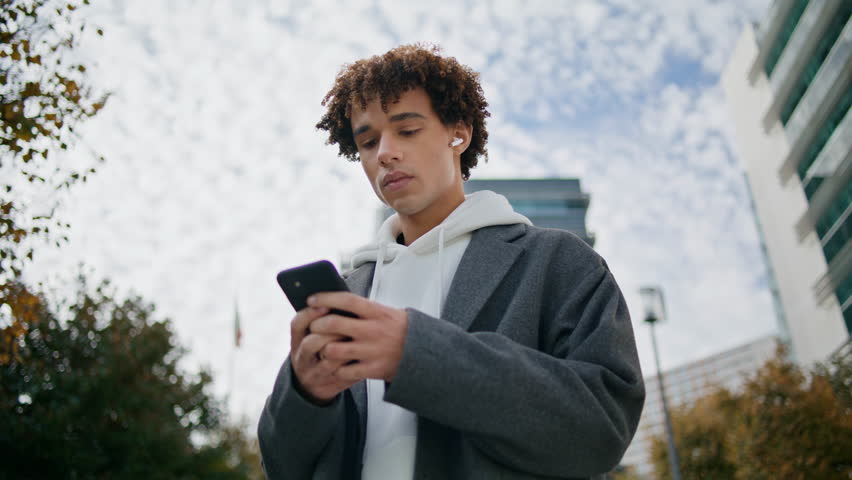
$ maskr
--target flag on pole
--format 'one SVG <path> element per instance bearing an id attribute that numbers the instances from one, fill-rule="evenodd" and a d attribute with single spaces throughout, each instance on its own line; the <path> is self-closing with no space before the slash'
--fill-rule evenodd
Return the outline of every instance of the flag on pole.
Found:
<path id="1" fill-rule="evenodd" d="M 239 348 L 241 344 L 242 333 L 240 321 L 240 316 L 237 303 L 235 299 L 235 307 L 234 330 L 234 337 L 235 347 Z"/>

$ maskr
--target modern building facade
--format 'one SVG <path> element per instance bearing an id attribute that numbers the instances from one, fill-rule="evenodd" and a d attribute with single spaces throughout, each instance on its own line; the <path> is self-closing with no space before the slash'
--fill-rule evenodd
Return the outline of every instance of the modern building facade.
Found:
<path id="1" fill-rule="evenodd" d="M 490 190 L 505 196 L 516 211 L 530 219 L 538 227 L 563 229 L 572 232 L 591 246 L 594 246 L 594 236 L 586 230 L 586 216 L 590 201 L 589 194 L 582 192 L 579 179 L 475 179 L 465 182 L 465 190 L 467 194 L 482 190 Z"/>
<path id="2" fill-rule="evenodd" d="M 466 181 L 464 185 L 466 195 L 481 190 L 490 190 L 505 196 L 515 210 L 528 218 L 537 226 L 547 228 L 556 228 L 570 231 L 585 241 L 589 246 L 594 246 L 594 236 L 586 230 L 586 216 L 591 197 L 586 193 L 582 192 L 579 179 L 549 179 L 474 179 Z M 394 212 L 388 207 L 383 207 L 378 214 L 379 225 Z"/>
<path id="3" fill-rule="evenodd" d="M 590 203 L 590 196 L 586 193 L 582 192 L 579 179 L 569 179 L 550 178 L 546 179 L 474 179 L 466 181 L 464 185 L 466 195 L 481 190 L 490 190 L 505 196 L 515 210 L 529 218 L 538 227 L 565 229 L 576 235 L 592 247 L 594 246 L 594 235 L 587 231 L 585 222 L 588 207 Z M 377 210 L 375 231 L 394 212 L 391 208 L 384 206 Z M 340 268 L 344 272 L 350 268 L 351 252 L 343 252 L 340 256 Z"/>
<path id="4" fill-rule="evenodd" d="M 774 356 L 779 340 L 773 336 L 759 339 L 749 343 L 670 370 L 663 373 L 667 401 L 670 406 L 689 405 L 711 392 L 713 388 L 723 387 L 733 391 L 738 391 L 747 377 L 755 372 L 768 360 Z M 662 408 L 658 377 L 653 375 L 645 378 L 646 396 L 645 404 L 636 434 L 621 463 L 635 468 L 637 473 L 643 478 L 655 478 L 650 457 L 653 437 L 665 438 L 665 422 Z"/>
<path id="5" fill-rule="evenodd" d="M 761 24 L 746 26 L 722 75 L 722 81 L 733 115 L 737 148 L 744 165 L 759 229 L 768 259 L 773 293 L 779 300 L 779 331 L 784 341 L 790 343 L 794 357 L 801 365 L 823 360 L 848 340 L 852 327 L 852 139 L 852 117 L 848 113 L 852 98 L 852 2 L 845 0 L 774 0 Z"/>

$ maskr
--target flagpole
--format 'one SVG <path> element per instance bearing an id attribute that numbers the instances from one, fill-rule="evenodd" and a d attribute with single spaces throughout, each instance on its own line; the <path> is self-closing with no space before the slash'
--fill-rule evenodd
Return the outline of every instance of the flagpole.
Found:
<path id="1" fill-rule="evenodd" d="M 238 306 L 238 298 L 235 294 L 234 313 L 234 329 L 233 333 L 234 337 L 231 350 L 229 370 L 229 380 L 227 398 L 228 396 L 228 404 L 227 406 L 230 414 L 233 406 L 233 390 L 235 379 L 235 365 L 237 356 L 241 341 L 241 331 L 240 318 Z"/>
<path id="2" fill-rule="evenodd" d="M 233 394 L 234 372 L 236 352 L 236 346 L 232 345 L 231 353 L 230 357 L 228 389 L 227 390 L 227 404 L 228 414 L 230 415 L 231 411 Z"/>
<path id="3" fill-rule="evenodd" d="M 233 268 L 229 271 L 233 272 L 233 279 L 236 284 L 234 287 L 234 312 L 233 341 L 230 355 L 228 381 L 226 400 L 226 406 L 229 416 L 232 412 L 233 408 L 233 391 L 235 379 L 235 367 L 236 359 L 241 340 L 241 330 L 238 305 L 239 293 L 239 282 L 240 278 L 238 268 Z"/>

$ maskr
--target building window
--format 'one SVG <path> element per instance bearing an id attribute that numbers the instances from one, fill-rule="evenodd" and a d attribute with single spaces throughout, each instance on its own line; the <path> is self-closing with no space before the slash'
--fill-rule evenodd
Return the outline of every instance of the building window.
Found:
<path id="1" fill-rule="evenodd" d="M 824 176 L 819 176 L 815 175 L 808 181 L 804 188 L 808 201 L 810 201 L 815 193 L 819 188 L 823 182 L 825 178 Z"/>
<path id="2" fill-rule="evenodd" d="M 565 200 L 512 200 L 510 203 L 517 212 L 529 217 L 544 216 L 567 216 L 573 213 L 578 214 L 582 214 L 585 209 L 579 208 L 571 209 Z"/>
<path id="3" fill-rule="evenodd" d="M 830 240 L 824 245 L 823 250 L 825 254 L 827 262 L 831 262 L 837 254 L 845 245 L 852 233 L 852 216 L 847 212 L 845 218 L 842 223 L 838 228 L 831 236 Z"/>
<path id="4" fill-rule="evenodd" d="M 852 274 L 849 274 L 841 284 L 837 288 L 835 291 L 838 301 L 843 310 L 843 314 L 848 332 L 852 334 L 852 330 L 850 327 L 850 320 L 852 320 L 852 301 L 850 301 L 850 297 L 852 297 Z"/>
<path id="5" fill-rule="evenodd" d="M 823 244 L 823 250 L 825 254 L 826 261 L 830 263 L 836 254 L 842 249 L 852 232 L 852 219 L 849 210 L 852 203 L 852 181 L 838 195 L 833 201 L 825 213 L 816 223 L 816 230 Z M 838 222 L 842 222 L 828 237 L 827 236 L 831 230 Z"/>
<path id="6" fill-rule="evenodd" d="M 810 59 L 804 68 L 791 93 L 780 113 L 780 118 L 783 124 L 786 125 L 798 104 L 815 78 L 820 68 L 827 57 L 846 24 L 852 11 L 852 2 L 843 2 L 843 4 L 825 31 L 819 43 L 810 56 Z"/>
<path id="7" fill-rule="evenodd" d="M 835 130 L 842 122 L 849 109 L 852 104 L 852 88 L 847 88 L 847 91 L 837 104 L 813 139 L 797 169 L 799 177 L 804 181 L 807 177 L 808 171 L 815 161 Z M 804 185 L 805 191 L 809 201 L 817 190 L 822 180 L 822 176 L 813 175 Z"/>
<path id="8" fill-rule="evenodd" d="M 847 306 L 847 307 L 843 312 L 844 319 L 847 330 L 848 333 L 852 334 L 852 308 L 851 306 Z"/>
<path id="9" fill-rule="evenodd" d="M 843 191 L 838 194 L 821 218 L 816 223 L 815 228 L 821 240 L 840 217 L 846 209 L 852 196 L 852 183 L 846 185 Z"/>
<path id="10" fill-rule="evenodd" d="M 791 8 L 779 32 L 767 57 L 764 65 L 767 76 L 770 76 L 782 54 L 785 47 L 793 33 L 798 22 L 808 4 L 808 0 L 798 0 Z"/>

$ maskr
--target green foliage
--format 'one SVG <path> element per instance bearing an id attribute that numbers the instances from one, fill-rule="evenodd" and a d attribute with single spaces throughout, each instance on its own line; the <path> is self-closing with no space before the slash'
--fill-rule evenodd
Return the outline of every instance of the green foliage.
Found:
<path id="1" fill-rule="evenodd" d="M 683 478 L 719 479 L 733 479 L 737 467 L 729 460 L 731 445 L 727 437 L 731 418 L 735 416 L 739 403 L 739 397 L 724 389 L 720 389 L 697 401 L 690 407 L 675 408 L 672 412 L 672 420 L 681 471 Z M 651 449 L 651 457 L 657 477 L 661 479 L 672 478 L 669 462 L 666 437 L 662 436 L 653 439 Z"/>
<path id="2" fill-rule="evenodd" d="M 33 257 L 32 247 L 22 247 L 26 238 L 40 238 L 60 242 L 66 238 L 60 234 L 67 225 L 54 218 L 50 205 L 53 192 L 70 187 L 94 172 L 94 168 L 70 166 L 65 150 L 80 139 L 74 128 L 82 121 L 94 115 L 104 106 L 107 96 L 97 94 L 88 85 L 85 66 L 72 53 L 88 26 L 77 18 L 78 7 L 89 2 L 74 0 L 0 0 L 0 171 L 3 179 L 0 183 L 0 305 L 4 302 L 12 281 L 20 276 L 23 265 Z M 20 195 L 21 185 L 28 185 L 26 195 Z M 38 203 L 43 211 L 33 212 L 33 203 Z"/>
<path id="3" fill-rule="evenodd" d="M 185 351 L 176 346 L 169 322 L 153 320 L 153 307 L 138 298 L 116 300 L 107 282 L 90 291 L 81 276 L 75 300 L 64 306 L 51 307 L 42 294 L 33 294 L 17 284 L 15 293 L 35 298 L 28 312 L 14 311 L 38 317 L 19 340 L 18 356 L 0 367 L 0 446 L 5 458 L 0 471 L 1 479 L 88 478 L 157 479 L 161 478 L 202 479 L 260 478 L 256 449 L 246 438 L 242 428 L 225 425 L 219 405 L 207 392 L 212 380 L 206 370 L 190 376 L 177 366 Z"/>
<path id="4" fill-rule="evenodd" d="M 229 425 L 221 428 L 217 438 L 219 448 L 226 453 L 226 457 L 234 472 L 238 473 L 241 478 L 248 480 L 265 480 L 267 476 L 262 472 L 259 446 L 257 438 L 253 436 L 249 439 L 246 435 L 246 431 L 251 427 L 246 419 L 235 425 Z"/>
<path id="5" fill-rule="evenodd" d="M 819 365 L 809 374 L 787 360 L 783 350 L 745 381 L 742 391 L 734 393 L 720 388 L 689 406 L 674 410 L 672 420 L 683 478 L 722 479 L 847 479 L 852 477 L 852 407 L 849 388 L 852 381 L 852 357 L 834 357 L 829 365 Z M 653 439 L 651 457 L 659 479 L 671 478 L 664 435 Z"/>
<path id="6" fill-rule="evenodd" d="M 804 479 L 816 478 L 829 479 L 848 479 L 852 474 L 852 411 L 842 403 L 837 392 L 832 389 L 830 379 L 818 373 L 807 375 L 796 366 L 779 357 L 767 363 L 747 384 L 743 396 L 745 400 L 737 432 L 745 447 L 737 451 L 738 479 L 775 478 Z"/>
<path id="7" fill-rule="evenodd" d="M 177 346 L 169 322 L 153 319 L 154 308 L 137 297 L 119 300 L 106 282 L 91 290 L 81 274 L 73 299 L 54 303 L 22 282 L 23 269 L 34 257 L 33 240 L 54 241 L 58 247 L 68 226 L 53 216 L 59 192 L 87 179 L 96 169 L 72 164 L 66 150 L 81 140 L 74 128 L 103 108 L 107 97 L 96 93 L 88 84 L 87 69 L 73 52 L 89 26 L 77 18 L 78 8 L 90 2 L 81 0 L 0 0 L 0 452 L 0 479 L 262 479 L 257 442 L 248 438 L 245 425 L 227 425 L 219 405 L 208 392 L 213 377 L 205 370 L 189 375 L 178 367 L 185 350 Z"/>
<path id="8" fill-rule="evenodd" d="M 846 344 L 824 364 L 820 364 L 815 367 L 816 374 L 820 377 L 826 379 L 837 396 L 846 413 L 852 412 L 852 341 L 848 340 Z"/>

